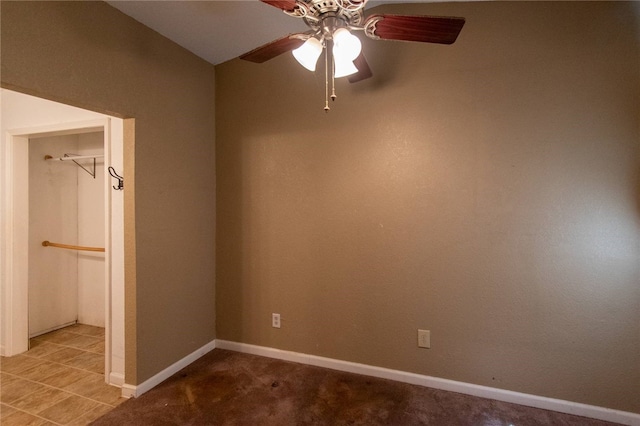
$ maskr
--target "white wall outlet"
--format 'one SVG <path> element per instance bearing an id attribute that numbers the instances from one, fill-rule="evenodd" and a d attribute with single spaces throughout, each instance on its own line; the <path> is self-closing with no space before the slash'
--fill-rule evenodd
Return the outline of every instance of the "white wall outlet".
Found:
<path id="1" fill-rule="evenodd" d="M 430 348 L 430 331 L 428 330 L 424 330 L 418 329 L 418 347 L 425 348 Z"/>
<path id="2" fill-rule="evenodd" d="M 280 314 L 278 313 L 272 313 L 272 327 L 276 328 L 280 328 L 281 326 L 281 321 Z"/>

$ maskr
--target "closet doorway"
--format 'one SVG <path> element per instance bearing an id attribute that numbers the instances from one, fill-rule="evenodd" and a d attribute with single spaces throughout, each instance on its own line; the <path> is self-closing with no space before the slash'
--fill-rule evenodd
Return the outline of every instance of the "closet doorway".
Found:
<path id="1" fill-rule="evenodd" d="M 102 325 L 105 329 L 105 382 L 121 387 L 124 383 L 124 223 L 123 190 L 113 189 L 119 183 L 104 170 L 110 166 L 122 176 L 123 158 L 123 120 L 93 112 L 2 89 L 2 177 L 1 217 L 4 237 L 1 242 L 2 278 L 2 356 L 12 356 L 28 351 L 30 337 L 79 321 Z M 46 242 L 103 249 L 104 251 L 82 251 L 42 245 Z M 72 161 L 59 159 L 81 155 L 87 159 Z"/>
<path id="2" fill-rule="evenodd" d="M 100 129 L 88 129 L 85 133 L 29 138 L 29 270 L 28 274 L 29 316 L 29 337 L 31 338 L 78 323 L 105 329 L 105 207 L 104 132 Z"/>

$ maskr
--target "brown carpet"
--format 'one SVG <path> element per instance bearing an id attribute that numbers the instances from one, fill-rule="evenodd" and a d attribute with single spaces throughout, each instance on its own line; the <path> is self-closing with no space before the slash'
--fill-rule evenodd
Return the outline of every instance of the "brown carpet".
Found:
<path id="1" fill-rule="evenodd" d="M 546 425 L 604 426 L 610 423 L 507 403 L 391 381 L 223 350 L 215 349 L 142 396 L 125 402 L 92 424 L 97 426 L 116 425 L 433 425 L 441 426 L 456 425 L 509 426 Z"/>

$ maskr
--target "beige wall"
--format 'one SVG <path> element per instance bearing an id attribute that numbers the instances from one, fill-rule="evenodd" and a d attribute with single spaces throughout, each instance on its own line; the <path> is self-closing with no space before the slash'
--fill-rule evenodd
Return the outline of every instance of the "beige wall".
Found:
<path id="1" fill-rule="evenodd" d="M 126 287 L 126 383 L 140 383 L 215 338 L 215 240 L 214 97 L 214 67 L 104 3 L 98 2 L 1 2 L 1 80 L 4 87 L 89 109 L 135 120 L 135 147 L 130 136 L 125 139 L 125 145 L 126 237 L 127 272 Z M 127 121 L 126 129 L 129 136 L 134 123 Z"/>
<path id="2" fill-rule="evenodd" d="M 235 60 L 216 67 L 217 178 L 217 338 L 284 349 L 640 413 L 640 119 L 640 51 L 636 31 L 638 25 L 630 3 L 499 2 L 388 6 L 381 11 L 464 16 L 468 20 L 456 45 L 448 46 L 366 41 L 364 48 L 375 77 L 355 85 L 338 82 L 338 98 L 329 114 L 323 112 L 323 77 L 306 72 L 288 54 L 261 65 Z M 431 329 L 432 349 L 417 349 L 417 328 Z M 282 329 L 270 328 L 270 313 L 282 314 Z"/>

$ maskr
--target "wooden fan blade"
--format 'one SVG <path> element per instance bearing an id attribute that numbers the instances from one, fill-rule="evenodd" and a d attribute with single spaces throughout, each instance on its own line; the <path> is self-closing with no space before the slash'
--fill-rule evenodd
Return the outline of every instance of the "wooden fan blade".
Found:
<path id="1" fill-rule="evenodd" d="M 367 18 L 366 26 L 368 22 L 372 22 L 377 19 L 381 18 L 375 25 L 374 35 L 379 37 L 380 39 L 447 44 L 451 44 L 455 42 L 465 22 L 465 18 L 454 17 L 415 16 L 396 15 L 373 15 Z"/>
<path id="2" fill-rule="evenodd" d="M 274 58 L 282 54 L 297 48 L 303 44 L 305 41 L 298 38 L 291 38 L 296 34 L 290 34 L 252 50 L 240 56 L 241 59 L 257 63 L 262 63 Z"/>
<path id="3" fill-rule="evenodd" d="M 373 74 L 363 53 L 361 52 L 359 56 L 354 60 L 354 64 L 358 71 L 358 72 L 347 77 L 350 83 L 355 83 L 366 79 L 372 77 Z"/>
<path id="4" fill-rule="evenodd" d="M 296 5 L 296 1 L 294 0 L 261 0 L 262 2 L 286 11 L 290 11 L 294 9 Z"/>

